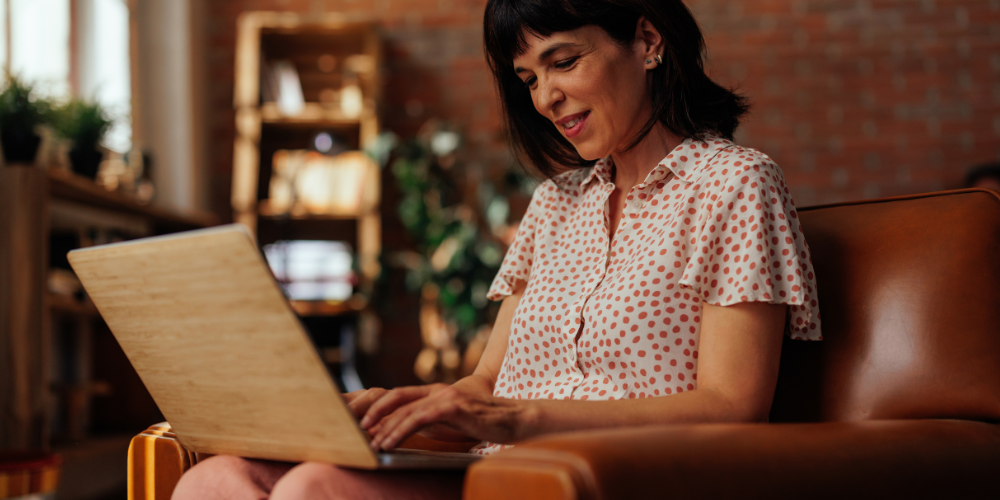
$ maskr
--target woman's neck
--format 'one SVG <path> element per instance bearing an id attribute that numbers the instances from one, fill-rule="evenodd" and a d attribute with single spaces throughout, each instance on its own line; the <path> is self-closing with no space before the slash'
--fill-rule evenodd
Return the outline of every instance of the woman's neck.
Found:
<path id="1" fill-rule="evenodd" d="M 641 142 L 633 148 L 627 151 L 615 153 L 611 155 L 614 167 L 613 183 L 626 194 L 632 187 L 643 181 L 662 159 L 683 142 L 683 138 L 677 136 L 666 129 L 661 124 L 657 123 Z"/>

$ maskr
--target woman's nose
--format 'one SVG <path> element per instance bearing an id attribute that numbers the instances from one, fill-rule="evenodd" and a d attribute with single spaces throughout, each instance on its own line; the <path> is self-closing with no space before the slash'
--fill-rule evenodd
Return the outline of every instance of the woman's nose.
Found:
<path id="1" fill-rule="evenodd" d="M 540 79 L 536 88 L 535 97 L 536 110 L 543 115 L 550 116 L 556 106 L 566 98 L 553 80 L 547 79 L 543 81 Z"/>

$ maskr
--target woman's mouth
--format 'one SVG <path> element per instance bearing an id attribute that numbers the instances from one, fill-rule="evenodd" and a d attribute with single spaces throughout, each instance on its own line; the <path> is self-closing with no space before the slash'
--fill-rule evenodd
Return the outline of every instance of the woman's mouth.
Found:
<path id="1" fill-rule="evenodd" d="M 590 112 L 591 111 L 587 111 L 573 116 L 567 121 L 561 121 L 560 125 L 564 128 L 564 132 L 567 138 L 571 138 L 580 134 L 586 125 Z"/>

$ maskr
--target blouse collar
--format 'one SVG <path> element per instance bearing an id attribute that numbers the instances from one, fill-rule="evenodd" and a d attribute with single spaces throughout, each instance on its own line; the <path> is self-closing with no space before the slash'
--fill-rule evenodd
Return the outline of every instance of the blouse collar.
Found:
<path id="1" fill-rule="evenodd" d="M 731 141 L 715 136 L 709 136 L 702 140 L 689 137 L 673 150 L 650 171 L 646 178 L 638 187 L 642 188 L 651 183 L 661 180 L 671 173 L 677 178 L 686 183 L 692 183 L 696 173 L 712 158 L 720 151 L 734 145 Z M 585 188 L 592 180 L 599 179 L 604 183 L 611 182 L 611 173 L 613 166 L 613 159 L 609 156 L 597 161 L 580 187 Z"/>

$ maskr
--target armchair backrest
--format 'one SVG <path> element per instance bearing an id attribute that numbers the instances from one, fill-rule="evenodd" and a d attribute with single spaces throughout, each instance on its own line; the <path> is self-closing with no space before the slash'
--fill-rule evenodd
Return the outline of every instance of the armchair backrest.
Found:
<path id="1" fill-rule="evenodd" d="M 848 203 L 802 209 L 799 216 L 811 251 L 817 278 L 823 342 L 785 341 L 771 421 L 851 421 L 877 419 L 944 418 L 1000 421 L 1000 193 L 981 188 Z"/>

